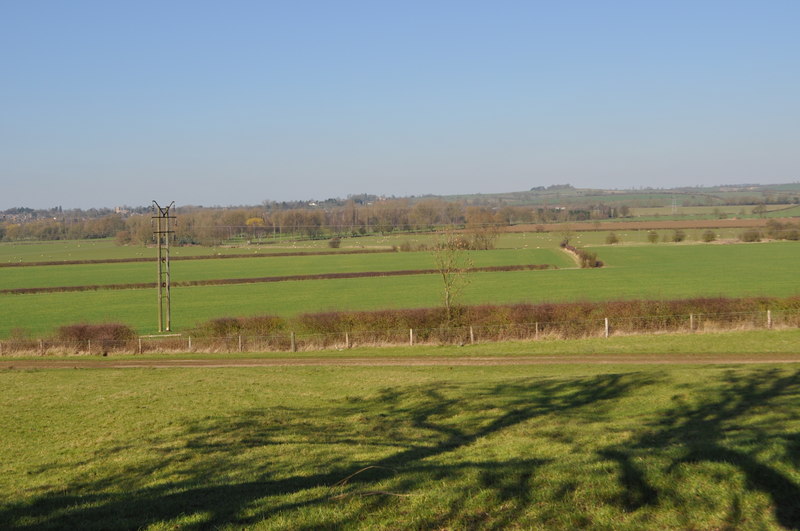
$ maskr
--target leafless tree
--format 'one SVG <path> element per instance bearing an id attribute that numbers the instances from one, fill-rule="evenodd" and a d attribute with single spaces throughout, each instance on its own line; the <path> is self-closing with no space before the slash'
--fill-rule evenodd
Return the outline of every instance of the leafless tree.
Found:
<path id="1" fill-rule="evenodd" d="M 459 295 L 469 282 L 467 275 L 468 270 L 473 266 L 466 252 L 469 244 L 465 238 L 452 231 L 447 231 L 440 234 L 433 250 L 433 256 L 435 267 L 443 282 L 442 289 L 443 303 L 446 314 L 446 323 L 450 323 L 455 305 Z"/>

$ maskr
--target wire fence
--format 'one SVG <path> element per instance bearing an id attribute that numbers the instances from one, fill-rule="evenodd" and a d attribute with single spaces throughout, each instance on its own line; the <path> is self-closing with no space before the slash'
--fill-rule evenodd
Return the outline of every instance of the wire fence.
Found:
<path id="1" fill-rule="evenodd" d="M 258 352 L 298 352 L 331 349 L 345 349 L 362 346 L 437 345 L 461 345 L 518 340 L 598 338 L 625 335 L 672 333 L 695 333 L 738 330 L 800 328 L 800 310 L 758 311 L 706 314 L 686 314 L 539 322 L 430 328 L 412 328 L 381 330 L 353 330 L 334 333 L 297 333 L 290 331 L 258 336 L 240 335 L 221 337 L 196 337 L 180 334 L 139 337 L 127 340 L 110 340 L 102 339 L 75 341 L 52 339 L 15 339 L 0 341 L 0 355 L 93 355 L 202 352 L 213 353 Z"/>

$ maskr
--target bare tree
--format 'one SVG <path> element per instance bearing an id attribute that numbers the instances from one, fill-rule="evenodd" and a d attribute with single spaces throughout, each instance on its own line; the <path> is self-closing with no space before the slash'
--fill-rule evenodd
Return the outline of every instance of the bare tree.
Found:
<path id="1" fill-rule="evenodd" d="M 469 280 L 466 275 L 472 264 L 466 252 L 469 246 L 466 239 L 452 231 L 448 231 L 440 234 L 433 251 L 433 255 L 435 267 L 443 282 L 443 303 L 446 314 L 446 320 L 448 324 L 451 320 L 455 302 L 461 292 L 468 284 Z"/>
<path id="2" fill-rule="evenodd" d="M 486 250 L 493 249 L 496 241 L 500 233 L 500 229 L 497 224 L 493 214 L 490 210 L 479 207 L 468 207 L 467 212 L 467 222 L 466 224 L 467 232 L 471 237 L 471 248 L 477 250 Z"/>

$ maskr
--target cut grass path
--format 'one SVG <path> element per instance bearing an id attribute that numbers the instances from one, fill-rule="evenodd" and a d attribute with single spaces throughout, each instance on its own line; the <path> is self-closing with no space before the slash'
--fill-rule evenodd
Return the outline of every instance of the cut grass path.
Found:
<path id="1" fill-rule="evenodd" d="M 252 352 L 213 354 L 203 353 L 129 355 L 125 354 L 112 354 L 107 357 L 85 355 L 49 356 L 0 356 L 0 368 L 53 367 L 66 368 L 89 367 L 162 367 L 199 366 L 346 365 L 446 365 L 453 362 L 464 365 L 583 363 L 673 363 L 702 364 L 726 362 L 735 363 L 783 362 L 800 362 L 800 329 L 642 335 L 564 340 L 513 341 L 462 346 L 444 345 L 439 346 L 423 345 L 396 347 L 364 347 L 303 352 Z"/>

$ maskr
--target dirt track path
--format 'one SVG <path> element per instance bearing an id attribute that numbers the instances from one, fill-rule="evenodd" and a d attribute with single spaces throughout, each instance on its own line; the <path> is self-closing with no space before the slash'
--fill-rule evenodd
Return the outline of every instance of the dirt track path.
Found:
<path id="1" fill-rule="evenodd" d="M 483 357 L 474 356 L 464 357 L 349 357 L 337 358 L 315 357 L 280 358 L 216 359 L 167 358 L 163 359 L 131 359 L 121 360 L 92 358 L 48 359 L 35 360 L 25 359 L 0 359 L 0 370 L 63 369 L 92 369 L 103 368 L 114 369 L 137 368 L 217 368 L 240 367 L 287 367 L 330 366 L 334 367 L 351 366 L 359 367 L 404 366 L 505 366 L 575 364 L 601 365 L 606 364 L 681 364 L 700 365 L 721 364 L 800 363 L 800 354 L 650 354 L 586 355 Z"/>

